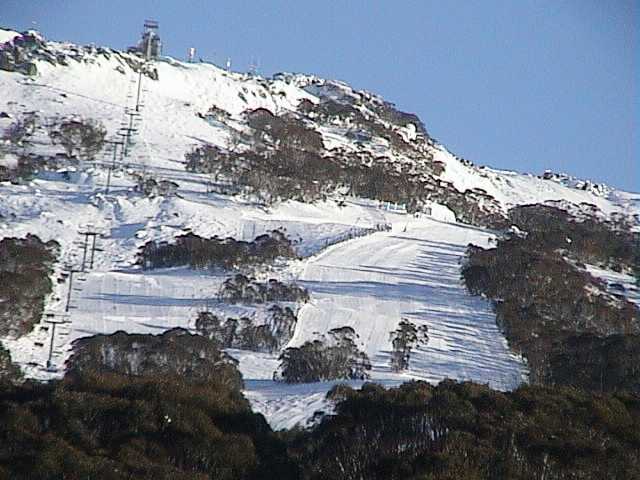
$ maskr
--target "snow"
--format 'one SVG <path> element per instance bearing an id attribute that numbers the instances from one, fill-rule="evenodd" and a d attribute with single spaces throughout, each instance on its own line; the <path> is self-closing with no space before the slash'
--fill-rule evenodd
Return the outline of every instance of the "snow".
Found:
<path id="1" fill-rule="evenodd" d="M 246 384 L 245 396 L 249 399 L 254 410 L 263 414 L 274 430 L 289 429 L 297 426 L 302 427 L 310 426 L 313 422 L 313 418 L 315 413 L 329 414 L 333 413 L 333 404 L 326 397 L 328 391 L 336 385 L 345 383 L 353 388 L 360 388 L 364 381 L 343 381 L 321 382 L 306 384 L 283 384 L 267 380 L 248 380 Z M 382 384 L 388 387 L 396 386 L 401 382 L 395 381 Z"/>
<path id="2" fill-rule="evenodd" d="M 44 379 L 61 376 L 72 340 L 97 333 L 127 332 L 156 333 L 177 326 L 193 329 L 197 311 L 214 307 L 223 314 L 236 315 L 239 307 L 216 304 L 215 296 L 226 275 L 179 268 L 144 272 L 134 266 L 136 250 L 148 240 L 169 240 L 186 232 L 247 240 L 279 227 L 295 240 L 298 253 L 304 258 L 260 274 L 300 281 L 311 291 L 311 302 L 299 309 L 299 321 L 289 346 L 299 345 L 337 327 L 352 325 L 373 364 L 372 380 L 391 386 L 413 378 L 436 382 L 444 378 L 470 379 L 508 390 L 527 378 L 526 364 L 510 352 L 488 301 L 468 295 L 460 280 L 460 263 L 468 242 L 486 246 L 492 233 L 456 223 L 453 212 L 440 204 L 431 204 L 431 216 L 416 217 L 382 209 L 378 202 L 352 198 L 337 198 L 313 204 L 287 202 L 268 209 L 247 200 L 207 193 L 208 177 L 184 171 L 184 153 L 203 142 L 225 147 L 234 131 L 245 130 L 241 112 L 262 107 L 278 114 L 296 107 L 303 98 L 318 104 L 321 96 L 356 96 L 347 84 L 327 81 L 323 86 L 309 85 L 313 77 L 281 75 L 271 80 L 227 71 L 207 63 L 188 64 L 167 58 L 153 63 L 159 74 L 158 82 L 144 77 L 142 118 L 131 154 L 113 173 L 109 194 L 104 190 L 111 153 L 106 150 L 95 163 L 82 163 L 76 171 L 42 173 L 26 184 L 0 184 L 0 237 L 34 235 L 61 243 L 61 262 L 56 266 L 54 291 L 46 303 L 47 312 L 63 313 L 70 282 L 61 276 L 65 266 L 80 266 L 83 237 L 78 233 L 88 228 L 102 232 L 94 268 L 76 276 L 68 322 L 56 330 L 52 371 L 45 369 L 50 332 L 42 322 L 21 339 L 1 339 L 29 377 Z M 56 116 L 76 115 L 100 120 L 111 135 L 120 128 L 124 110 L 135 101 L 137 75 L 116 55 L 87 54 L 83 60 L 72 60 L 64 67 L 38 61 L 36 78 L 0 71 L 1 110 L 16 118 L 35 110 L 43 121 Z M 640 210 L 639 195 L 613 191 L 608 199 L 531 176 L 465 165 L 440 145 L 433 147 L 434 158 L 446 164 L 443 178 L 460 190 L 483 188 L 504 206 L 558 199 L 595 204 L 605 212 L 621 211 L 630 216 Z M 290 386 L 272 381 L 279 356 L 230 349 L 245 377 L 247 397 L 276 429 L 306 423 L 316 410 L 332 410 L 324 396 L 335 382 Z M 400 375 L 389 370 L 389 336 L 402 318 L 428 327 L 430 340 L 412 353 L 409 369 Z M 146 198 L 133 191 L 133 171 L 177 182 L 179 197 Z M 357 148 L 340 127 L 324 125 L 319 128 L 327 147 Z M 214 105 L 233 115 L 229 123 L 210 123 L 198 117 Z M 59 151 L 41 130 L 34 140 L 35 153 L 53 155 Z M 367 146 L 377 155 L 393 157 L 386 142 L 376 140 Z M 372 229 L 389 223 L 392 231 L 371 233 Z M 0 118 L 0 134 L 13 120 Z M 0 29 L 0 43 L 14 33 Z M 70 45 L 51 43 L 63 53 Z M 409 126 L 403 133 L 411 138 L 416 131 Z"/>
<path id="3" fill-rule="evenodd" d="M 11 169 L 15 168 L 18 164 L 18 158 L 16 155 L 9 153 L 4 153 L 0 152 L 0 167 Z"/>
<path id="4" fill-rule="evenodd" d="M 429 329 L 429 343 L 412 354 L 410 369 L 402 374 L 401 378 L 416 378 L 436 382 L 444 378 L 473 379 L 500 389 L 509 389 L 520 383 L 526 375 L 521 359 L 511 354 L 503 337 L 495 324 L 495 316 L 489 303 L 482 299 L 469 296 L 460 279 L 460 263 L 468 243 L 486 245 L 490 236 L 480 230 L 424 219 L 394 223 L 394 231 L 379 233 L 332 247 L 309 262 L 300 277 L 301 283 L 310 290 L 312 301 L 299 311 L 299 325 L 290 344 L 297 345 L 315 338 L 315 332 L 326 332 L 333 328 L 350 325 L 357 333 L 362 346 L 373 362 L 372 379 L 388 380 L 399 378 L 389 368 L 391 348 L 389 335 L 403 318 Z"/>
<path id="5" fill-rule="evenodd" d="M 4 29 L 0 29 L 0 45 L 5 44 L 3 43 L 11 42 L 15 37 L 20 35 L 20 33 L 10 30 Z"/>
<path id="6" fill-rule="evenodd" d="M 605 283 L 608 292 L 617 296 L 622 296 L 631 302 L 640 307 L 640 288 L 636 282 L 636 278 L 631 274 L 604 269 L 596 266 L 587 264 L 586 268 L 589 273 L 595 277 L 601 280 Z"/>
<path id="7" fill-rule="evenodd" d="M 439 161 L 445 164 L 445 170 L 442 175 L 442 179 L 452 183 L 456 189 L 462 192 L 476 188 L 480 188 L 492 196 L 506 209 L 516 205 L 547 202 L 552 201 L 563 201 L 578 205 L 585 203 L 594 205 L 608 215 L 615 212 L 630 214 L 639 212 L 640 205 L 635 205 L 635 209 L 629 207 L 628 203 L 620 202 L 617 195 L 625 197 L 631 194 L 615 191 L 606 198 L 588 191 L 571 188 L 551 180 L 545 180 L 534 175 L 467 165 L 461 162 L 442 145 L 437 145 L 434 150 L 434 160 Z"/>

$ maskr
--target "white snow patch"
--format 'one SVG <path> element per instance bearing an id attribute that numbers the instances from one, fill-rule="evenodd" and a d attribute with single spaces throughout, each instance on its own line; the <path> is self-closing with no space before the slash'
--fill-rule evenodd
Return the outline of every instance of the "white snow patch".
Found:
<path id="1" fill-rule="evenodd" d="M 11 41 L 16 37 L 20 35 L 20 33 L 10 30 L 4 29 L 0 29 L 0 45 Z"/>
<path id="2" fill-rule="evenodd" d="M 636 282 L 636 278 L 631 274 L 604 269 L 596 266 L 587 264 L 586 268 L 589 273 L 595 277 L 601 279 L 606 285 L 607 292 L 616 296 L 620 296 L 624 297 L 639 307 L 640 307 L 640 288 Z"/>
<path id="3" fill-rule="evenodd" d="M 17 167 L 19 158 L 15 155 L 11 153 L 4 153 L 0 151 L 0 166 L 9 169 L 13 169 Z"/>

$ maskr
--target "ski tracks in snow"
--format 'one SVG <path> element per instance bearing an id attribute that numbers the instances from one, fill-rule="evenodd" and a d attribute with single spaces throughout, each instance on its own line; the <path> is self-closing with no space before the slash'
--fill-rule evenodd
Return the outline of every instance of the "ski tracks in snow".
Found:
<path id="1" fill-rule="evenodd" d="M 312 302 L 301 309 L 297 328 L 290 345 L 298 345 L 334 328 L 350 326 L 357 332 L 362 349 L 368 353 L 373 365 L 372 379 L 385 380 L 415 378 L 435 382 L 447 377 L 462 380 L 474 380 L 503 390 L 515 387 L 527 375 L 522 360 L 510 352 L 504 338 L 495 323 L 495 315 L 489 303 L 483 299 L 469 295 L 460 279 L 460 264 L 468 243 L 486 244 L 490 236 L 486 233 L 458 225 L 425 220 L 411 223 L 407 231 L 400 230 L 376 234 L 336 246 L 308 263 L 299 280 L 310 290 Z M 418 326 L 428 326 L 429 342 L 412 352 L 410 368 L 400 376 L 390 370 L 390 334 L 404 317 Z"/>

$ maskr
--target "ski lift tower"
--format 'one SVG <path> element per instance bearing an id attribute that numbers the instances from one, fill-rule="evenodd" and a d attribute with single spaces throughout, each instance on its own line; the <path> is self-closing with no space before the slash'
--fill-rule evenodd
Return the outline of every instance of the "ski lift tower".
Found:
<path id="1" fill-rule="evenodd" d="M 151 20 L 145 20 L 144 24 L 144 28 L 141 41 L 139 45 L 139 50 L 145 59 L 146 60 L 156 59 L 161 55 L 162 45 L 158 32 L 159 25 L 157 21 Z"/>
<path id="2" fill-rule="evenodd" d="M 145 63 L 158 58 L 161 54 L 162 44 L 158 32 L 158 22 L 153 20 L 145 20 L 144 27 L 141 40 L 136 50 L 142 57 Z M 140 100 L 142 80 L 143 70 L 144 66 L 140 66 L 139 70 L 135 112 L 139 112 L 140 108 Z"/>

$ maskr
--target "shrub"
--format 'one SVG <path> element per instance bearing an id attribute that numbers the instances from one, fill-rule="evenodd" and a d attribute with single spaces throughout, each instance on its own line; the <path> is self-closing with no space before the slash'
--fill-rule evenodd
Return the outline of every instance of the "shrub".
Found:
<path id="1" fill-rule="evenodd" d="M 54 121 L 49 130 L 49 135 L 53 143 L 62 145 L 68 156 L 72 157 L 77 155 L 84 160 L 92 160 L 103 148 L 106 135 L 106 131 L 103 125 L 99 122 L 92 119 L 70 119 L 58 119 Z"/>
<path id="2" fill-rule="evenodd" d="M 179 185 L 175 182 L 167 180 L 163 180 L 157 181 L 154 177 L 143 175 L 134 175 L 136 182 L 135 191 L 149 197 L 161 196 L 170 197 L 176 195 Z"/>
<path id="3" fill-rule="evenodd" d="M 13 146 L 24 146 L 24 143 L 27 142 L 36 130 L 38 118 L 36 114 L 32 113 L 23 115 L 20 119 L 12 123 L 4 132 L 3 139 L 8 142 Z"/>
<path id="4" fill-rule="evenodd" d="M 0 161 L 4 152 L 6 155 L 12 155 L 16 161 L 14 164 L 7 167 L 0 166 L 0 181 L 10 181 L 14 183 L 31 180 L 37 172 L 45 168 L 57 165 L 57 162 L 40 155 L 28 154 L 21 153 L 17 155 L 9 152 L 5 152 L 0 151 Z"/>
<path id="5" fill-rule="evenodd" d="M 24 239 L 9 237 L 0 240 L 0 336 L 19 337 L 29 332 L 35 324 L 39 321 L 43 311 L 45 298 L 51 293 L 53 285 L 50 277 L 53 272 L 53 265 L 58 255 L 59 245 L 54 241 L 44 243 L 37 236 L 27 235 Z"/>
<path id="6" fill-rule="evenodd" d="M 279 357 L 281 364 L 274 378 L 289 383 L 305 383 L 338 379 L 366 379 L 371 366 L 367 355 L 359 350 L 355 341 L 357 336 L 352 328 L 346 327 L 329 330 L 329 339 L 307 342 L 299 347 L 289 347 Z"/>
<path id="7" fill-rule="evenodd" d="M 208 121 L 214 121 L 218 122 L 225 123 L 231 118 L 231 114 L 227 111 L 213 104 L 205 114 L 200 113 L 197 115 Z"/>
<path id="8" fill-rule="evenodd" d="M 211 312 L 200 312 L 196 320 L 196 330 L 202 335 L 216 342 L 222 348 L 231 348 L 272 353 L 280 350 L 289 341 L 293 334 L 297 320 L 295 313 L 288 307 L 283 308 L 277 305 L 273 305 L 268 310 L 265 322 L 257 325 L 248 317 L 243 317 L 239 319 L 228 317 L 225 322 Z"/>
<path id="9" fill-rule="evenodd" d="M 275 230 L 267 234 L 258 236 L 252 242 L 238 241 L 232 238 L 221 239 L 217 237 L 207 239 L 191 233 L 176 237 L 174 244 L 151 241 L 142 246 L 137 256 L 139 265 L 146 269 L 188 265 L 193 268 L 199 269 L 216 268 L 235 269 L 248 266 L 273 263 L 277 258 L 295 258 L 296 255 L 291 242 L 281 231 Z"/>
<path id="10" fill-rule="evenodd" d="M 400 111 L 396 108 L 394 104 L 387 102 L 381 102 L 381 104 L 374 106 L 374 109 L 381 119 L 392 124 L 402 127 L 412 124 L 416 127 L 417 131 L 427 139 L 430 138 L 428 133 L 423 123 L 417 115 Z"/>

